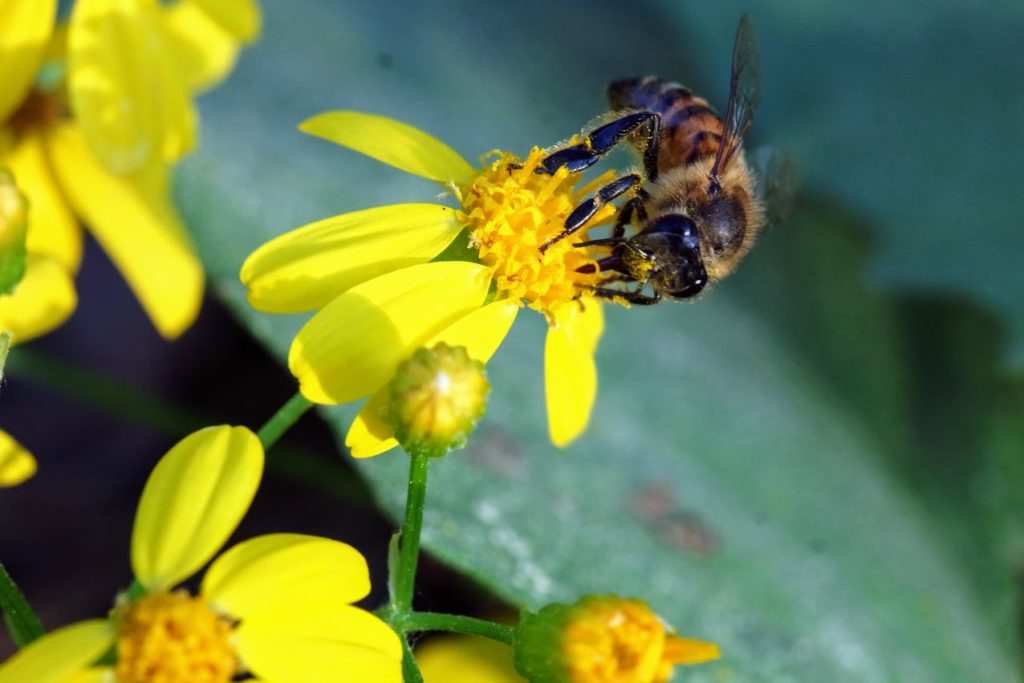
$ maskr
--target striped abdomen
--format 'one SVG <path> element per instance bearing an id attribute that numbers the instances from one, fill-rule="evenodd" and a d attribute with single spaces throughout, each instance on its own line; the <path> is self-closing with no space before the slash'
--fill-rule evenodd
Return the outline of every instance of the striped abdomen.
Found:
<path id="1" fill-rule="evenodd" d="M 724 128 L 723 122 L 705 100 L 692 94 L 688 89 L 676 83 L 650 76 L 642 78 L 630 78 L 617 81 L 608 86 L 608 96 L 614 110 L 637 109 L 655 112 L 661 114 L 661 136 L 659 144 L 658 167 L 660 174 L 674 168 L 688 165 L 708 156 L 714 156 L 718 151 Z"/>

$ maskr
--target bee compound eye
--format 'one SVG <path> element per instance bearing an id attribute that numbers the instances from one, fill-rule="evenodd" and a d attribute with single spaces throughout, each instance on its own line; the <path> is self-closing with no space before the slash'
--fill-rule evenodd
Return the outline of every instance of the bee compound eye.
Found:
<path id="1" fill-rule="evenodd" d="M 668 293 L 671 298 L 680 299 L 692 298 L 700 294 L 707 284 L 708 278 L 705 270 L 702 264 L 698 261 L 697 263 L 684 266 L 677 271 L 674 285 Z"/>

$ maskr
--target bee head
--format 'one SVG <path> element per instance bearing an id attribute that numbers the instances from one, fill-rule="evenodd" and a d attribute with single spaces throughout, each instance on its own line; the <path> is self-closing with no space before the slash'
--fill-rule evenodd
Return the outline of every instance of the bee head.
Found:
<path id="1" fill-rule="evenodd" d="M 654 219 L 645 229 L 630 240 L 630 248 L 623 253 L 623 261 L 633 277 L 640 281 L 647 280 L 655 291 L 667 297 L 680 299 L 695 297 L 709 281 L 701 256 L 701 247 L 697 228 L 693 220 L 681 214 L 667 214 Z"/>

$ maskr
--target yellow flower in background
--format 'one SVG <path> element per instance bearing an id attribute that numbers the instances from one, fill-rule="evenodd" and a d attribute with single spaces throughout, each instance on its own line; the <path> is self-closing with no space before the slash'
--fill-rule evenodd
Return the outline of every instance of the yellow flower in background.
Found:
<path id="1" fill-rule="evenodd" d="M 77 301 L 71 273 L 59 262 L 47 254 L 27 253 L 28 202 L 15 184 L 12 175 L 5 169 L 0 167 L 0 281 L 0 332 L 6 333 L 5 348 L 12 341 L 23 342 L 48 332 L 63 323 L 73 311 Z"/>
<path id="2" fill-rule="evenodd" d="M 565 446 L 585 429 L 596 393 L 595 349 L 604 325 L 600 301 L 585 294 L 599 280 L 590 253 L 563 239 L 541 254 L 539 247 L 562 231 L 565 219 L 584 197 L 611 178 L 611 172 L 580 188 L 578 175 L 561 169 L 551 176 L 534 172 L 546 153 L 535 147 L 525 159 L 498 152 L 476 169 L 449 147 L 422 131 L 388 118 L 353 112 L 329 112 L 305 121 L 300 128 L 414 174 L 436 181 L 454 193 L 459 209 L 436 204 L 390 205 L 336 216 L 294 230 L 263 245 L 247 259 L 240 274 L 252 306 L 272 314 L 318 310 L 297 335 L 288 362 L 304 396 L 317 403 L 343 403 L 370 396 L 345 438 L 354 457 L 370 457 L 396 446 L 391 428 L 381 416 L 386 400 L 384 388 L 398 364 L 416 349 L 442 342 L 467 348 L 471 357 L 485 363 L 500 345 L 522 306 L 542 312 L 549 324 L 545 352 L 545 378 L 550 437 L 556 445 Z M 468 249 L 453 260 L 442 255 L 465 229 L 468 233 Z M 606 204 L 594 218 L 594 224 L 608 219 L 616 209 Z"/>
<path id="3" fill-rule="evenodd" d="M 31 453 L 5 431 L 0 430 L 0 488 L 14 486 L 23 482 L 32 476 L 36 470 L 36 462 Z"/>
<path id="4" fill-rule="evenodd" d="M 78 221 L 84 222 L 117 266 L 159 332 L 168 339 L 177 337 L 196 320 L 205 282 L 202 268 L 170 197 L 170 166 L 195 145 L 198 123 L 192 99 L 195 93 L 219 81 L 233 65 L 239 42 L 256 37 L 260 16 L 252 0 L 181 0 L 169 5 L 153 0 L 76 0 L 66 26 L 55 27 L 57 0 L 0 0 L 0 165 L 9 167 L 30 205 L 27 247 L 31 257 L 24 287 L 30 287 L 34 294 L 21 310 L 46 302 L 68 308 L 69 279 L 76 273 L 81 259 L 82 236 Z M 239 27 L 223 20 L 229 14 L 248 17 L 247 24 Z M 22 334 L 19 342 L 35 335 Z"/>
<path id="5" fill-rule="evenodd" d="M 270 534 L 241 542 L 214 559 L 201 582 L 198 596 L 173 587 L 205 565 L 232 533 L 249 506 L 261 478 L 264 456 L 259 440 L 246 428 L 222 426 L 197 431 L 174 446 L 154 468 L 140 499 L 131 541 L 131 564 L 143 594 L 120 601 L 107 619 L 89 620 L 57 630 L 20 651 L 0 667 L 0 683 L 98 681 L 117 683 L 229 683 L 237 673 L 247 672 L 264 681 L 304 683 L 315 680 L 343 680 L 358 683 L 400 683 L 402 650 L 398 636 L 379 618 L 351 605 L 369 594 L 369 572 L 364 558 L 352 547 L 330 539 L 294 534 Z M 113 650 L 113 659 L 102 657 Z"/>
<path id="6" fill-rule="evenodd" d="M 425 683 L 528 683 L 515 670 L 509 647 L 502 643 L 482 638 L 462 636 L 441 635 L 427 640 L 416 648 L 415 657 Z"/>

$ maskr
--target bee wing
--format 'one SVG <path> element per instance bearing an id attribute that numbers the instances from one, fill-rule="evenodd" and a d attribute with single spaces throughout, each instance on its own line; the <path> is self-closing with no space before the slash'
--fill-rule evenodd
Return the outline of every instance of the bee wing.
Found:
<path id="1" fill-rule="evenodd" d="M 796 166 L 790 157 L 774 148 L 762 146 L 748 154 L 748 159 L 755 172 L 756 194 L 763 204 L 765 228 L 770 228 L 782 223 L 790 213 L 798 190 L 798 182 Z"/>
<path id="2" fill-rule="evenodd" d="M 740 20 L 736 35 L 731 70 L 730 93 L 724 124 L 724 132 L 716 158 L 710 174 L 713 187 L 718 187 L 718 176 L 725 171 L 733 159 L 751 125 L 754 113 L 761 100 L 761 68 L 757 41 L 752 22 L 745 12 Z"/>

